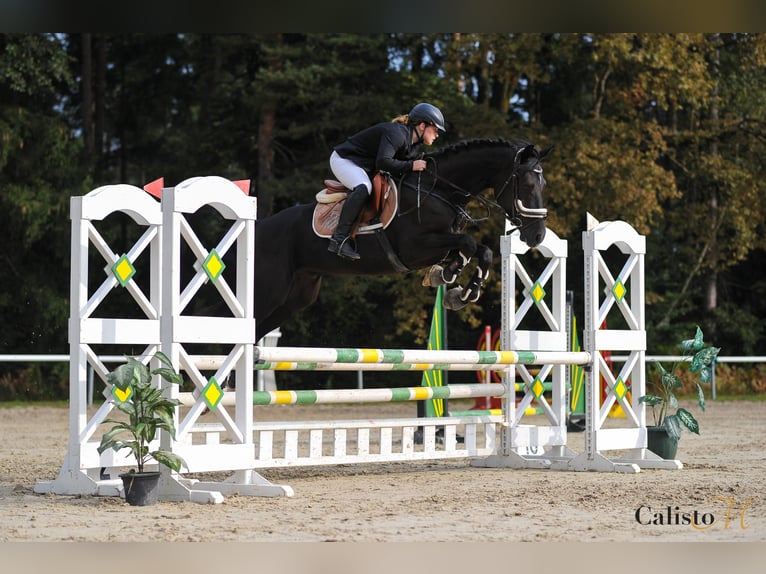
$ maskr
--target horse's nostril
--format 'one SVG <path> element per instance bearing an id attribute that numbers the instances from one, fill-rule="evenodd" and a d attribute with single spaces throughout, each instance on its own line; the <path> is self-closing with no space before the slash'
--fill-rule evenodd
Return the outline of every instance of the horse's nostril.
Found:
<path id="1" fill-rule="evenodd" d="M 535 247 L 543 242 L 544 238 L 546 234 L 546 230 L 544 229 L 541 231 L 536 233 L 531 237 L 527 243 L 529 247 Z"/>

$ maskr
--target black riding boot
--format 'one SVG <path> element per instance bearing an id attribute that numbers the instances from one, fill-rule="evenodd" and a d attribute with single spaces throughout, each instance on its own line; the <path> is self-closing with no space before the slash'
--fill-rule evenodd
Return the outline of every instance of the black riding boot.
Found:
<path id="1" fill-rule="evenodd" d="M 352 229 L 363 207 L 369 196 L 366 186 L 360 184 L 348 195 L 342 208 L 337 227 L 329 242 L 328 250 L 343 258 L 351 260 L 357 260 L 361 257 L 350 244 L 349 240 Z"/>

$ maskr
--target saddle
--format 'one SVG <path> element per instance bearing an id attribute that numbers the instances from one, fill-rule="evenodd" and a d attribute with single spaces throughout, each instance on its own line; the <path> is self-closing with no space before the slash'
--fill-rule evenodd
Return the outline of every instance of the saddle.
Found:
<path id="1" fill-rule="evenodd" d="M 396 186 L 392 178 L 388 174 L 376 173 L 372 181 L 372 192 L 361 212 L 360 216 L 352 231 L 352 236 L 373 233 L 378 230 L 386 228 L 396 215 L 398 206 L 398 195 Z M 337 181 L 333 180 L 324 180 L 325 188 L 315 195 L 317 203 L 312 218 L 312 227 L 317 236 L 325 238 L 331 237 L 337 226 L 344 201 L 350 190 Z"/>

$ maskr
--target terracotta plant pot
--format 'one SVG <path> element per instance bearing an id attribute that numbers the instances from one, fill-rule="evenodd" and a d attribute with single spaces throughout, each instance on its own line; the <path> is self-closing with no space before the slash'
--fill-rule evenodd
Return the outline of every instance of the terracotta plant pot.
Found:
<path id="1" fill-rule="evenodd" d="M 145 472 L 141 473 L 127 473 L 119 475 L 123 482 L 125 497 L 126 502 L 134 506 L 144 506 L 153 505 L 158 502 L 158 496 L 160 472 Z"/>
<path id="2" fill-rule="evenodd" d="M 672 460 L 676 458 L 678 443 L 678 438 L 671 436 L 663 426 L 649 426 L 647 429 L 647 439 L 648 441 L 647 448 L 662 458 L 668 460 Z"/>

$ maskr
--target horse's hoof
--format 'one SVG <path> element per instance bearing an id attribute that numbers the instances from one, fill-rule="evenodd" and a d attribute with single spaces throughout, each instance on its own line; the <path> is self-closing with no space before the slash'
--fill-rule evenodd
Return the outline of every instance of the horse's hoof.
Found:
<path id="1" fill-rule="evenodd" d="M 460 273 L 449 268 L 447 268 L 442 271 L 442 280 L 444 284 L 449 285 L 453 284 Z"/>
<path id="2" fill-rule="evenodd" d="M 422 285 L 428 287 L 437 287 L 445 284 L 443 277 L 443 268 L 438 265 L 433 265 L 425 275 L 423 280 Z"/>
<path id="3" fill-rule="evenodd" d="M 474 303 L 478 301 L 480 297 L 481 293 L 480 289 L 472 289 L 470 288 L 465 291 L 464 295 L 461 296 L 461 300 L 466 303 Z"/>
<path id="4" fill-rule="evenodd" d="M 458 286 L 445 292 L 443 299 L 443 305 L 446 309 L 454 311 L 464 308 L 467 304 L 461 297 L 463 289 Z"/>

